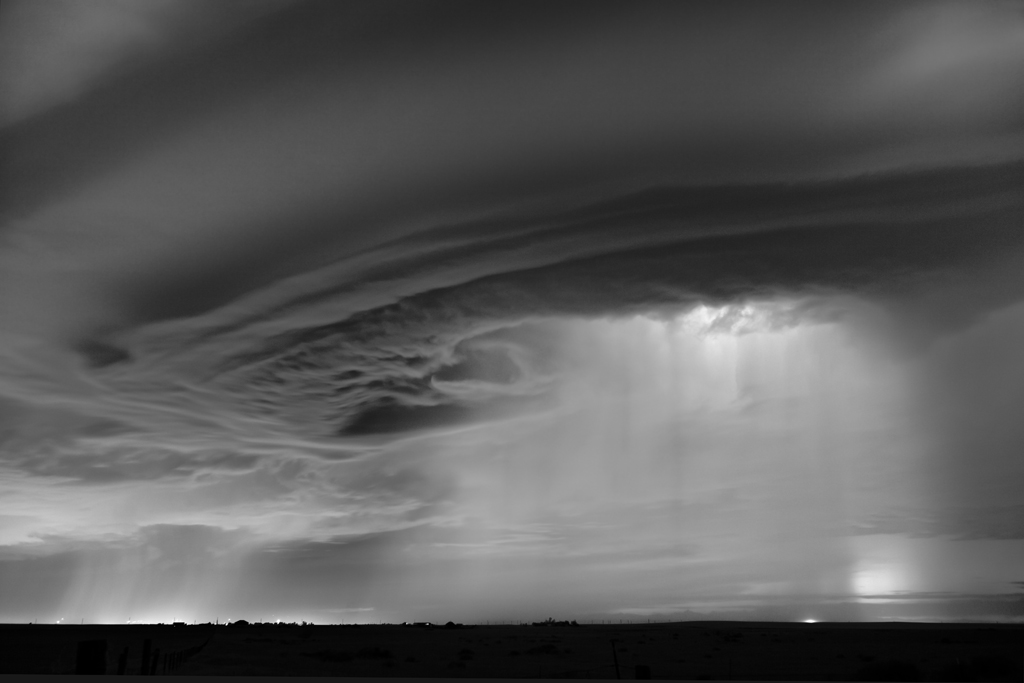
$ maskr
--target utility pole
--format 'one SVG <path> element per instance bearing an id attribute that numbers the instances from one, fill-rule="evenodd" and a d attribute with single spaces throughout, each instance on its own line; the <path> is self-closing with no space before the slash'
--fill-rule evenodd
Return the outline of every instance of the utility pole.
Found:
<path id="1" fill-rule="evenodd" d="M 618 660 L 615 646 L 616 640 L 610 640 L 612 647 L 614 664 L 616 672 L 616 678 L 621 679 Z"/>

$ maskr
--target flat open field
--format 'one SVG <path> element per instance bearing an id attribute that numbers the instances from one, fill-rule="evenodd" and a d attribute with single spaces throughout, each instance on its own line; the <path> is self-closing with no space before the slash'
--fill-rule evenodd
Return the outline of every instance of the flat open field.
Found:
<path id="1" fill-rule="evenodd" d="M 53 674 L 74 673 L 79 641 L 106 640 L 106 673 L 116 673 L 123 654 L 126 674 L 140 674 L 144 641 L 149 638 L 153 654 L 159 647 L 156 674 L 212 676 L 221 675 L 489 678 L 616 678 L 616 658 L 621 679 L 642 677 L 646 665 L 652 679 L 820 680 L 1022 681 L 1024 657 L 1024 625 L 800 624 L 721 622 L 685 622 L 670 624 L 554 626 L 468 626 L 459 628 L 391 626 L 90 626 L 0 625 L 0 674 L 23 673 Z"/>

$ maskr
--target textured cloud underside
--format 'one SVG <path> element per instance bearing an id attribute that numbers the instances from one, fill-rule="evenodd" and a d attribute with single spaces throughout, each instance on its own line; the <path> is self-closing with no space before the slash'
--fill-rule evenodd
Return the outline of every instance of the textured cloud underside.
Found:
<path id="1" fill-rule="evenodd" d="M 562 316 L 599 317 L 682 310 L 697 303 L 850 294 L 884 299 L 969 277 L 975 269 L 1019 248 L 1024 166 L 1012 165 L 802 185 L 652 190 L 613 201 L 542 216 L 503 216 L 469 224 L 441 227 L 378 247 L 317 271 L 288 279 L 197 318 L 167 321 L 90 340 L 82 348 L 97 380 L 144 400 L 166 400 L 175 394 L 173 383 L 187 381 L 221 409 L 271 421 L 276 428 L 318 437 L 420 428 L 462 421 L 476 408 L 537 390 L 543 369 L 530 359 L 530 338 L 500 340 L 500 329 Z M 476 378 L 473 355 L 484 352 L 506 369 Z M 952 306 L 939 317 L 963 315 Z M 196 400 L 179 386 L 181 401 Z M 458 391 L 474 381 L 479 391 Z"/>

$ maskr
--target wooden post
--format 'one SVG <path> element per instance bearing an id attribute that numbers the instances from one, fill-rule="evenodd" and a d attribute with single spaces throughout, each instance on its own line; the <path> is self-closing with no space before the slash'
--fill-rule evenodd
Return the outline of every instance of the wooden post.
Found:
<path id="1" fill-rule="evenodd" d="M 616 678 L 621 679 L 617 654 L 615 646 L 616 640 L 612 639 L 614 640 L 610 640 L 612 647 L 614 664 L 616 672 Z"/>

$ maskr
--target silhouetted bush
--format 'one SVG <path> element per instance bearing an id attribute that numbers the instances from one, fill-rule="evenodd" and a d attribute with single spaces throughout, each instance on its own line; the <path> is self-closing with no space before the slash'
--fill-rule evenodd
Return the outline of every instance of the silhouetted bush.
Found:
<path id="1" fill-rule="evenodd" d="M 557 621 L 552 618 L 548 618 L 547 620 L 532 623 L 532 626 L 580 626 L 575 620 L 571 621 Z"/>

